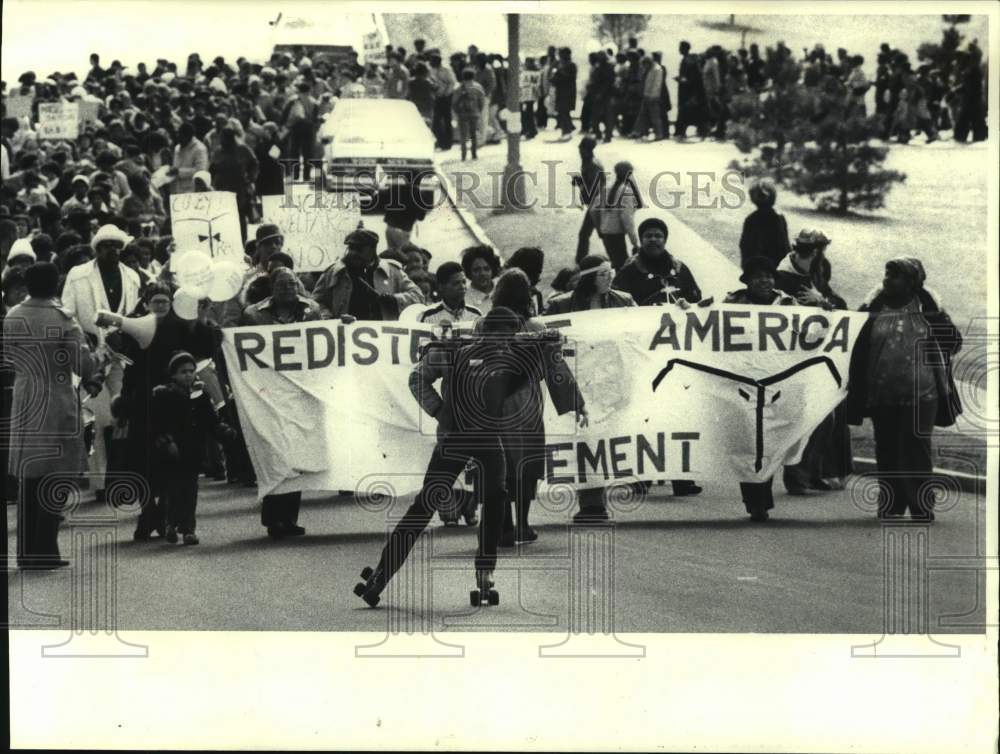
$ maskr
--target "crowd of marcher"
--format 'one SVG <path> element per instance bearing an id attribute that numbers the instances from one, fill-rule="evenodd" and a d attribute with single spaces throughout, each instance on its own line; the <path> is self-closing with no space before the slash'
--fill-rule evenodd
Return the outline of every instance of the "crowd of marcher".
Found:
<path id="1" fill-rule="evenodd" d="M 473 148 L 501 137 L 506 80 L 503 58 L 474 49 L 450 57 L 448 72 L 439 53 L 418 41 L 413 53 L 392 49 L 385 70 L 351 61 L 341 65 L 278 54 L 266 66 L 217 58 L 208 66 L 193 54 L 183 68 L 165 60 L 129 71 L 115 61 L 105 70 L 96 54 L 83 82 L 72 75 L 21 76 L 20 92 L 33 94 L 33 108 L 55 98 L 98 104 L 95 120 L 82 123 L 77 139 L 41 140 L 30 119 L 3 118 L 4 181 L 0 194 L 4 352 L 4 399 L 11 421 L 8 496 L 19 498 L 18 563 L 27 569 L 65 566 L 56 543 L 59 516 L 42 481 L 54 470 L 70 475 L 85 471 L 96 496 L 112 499 L 116 479 L 141 480 L 136 493 L 143 505 L 134 536 L 195 544 L 199 475 L 245 485 L 256 483 L 220 352 L 222 327 L 319 320 L 395 320 L 412 304 L 426 305 L 417 318 L 432 324 L 478 322 L 493 306 L 511 310 L 529 331 L 538 315 L 637 305 L 710 306 L 683 260 L 667 248 L 668 226 L 660 219 L 632 222 L 642 202 L 628 163 L 620 163 L 606 182 L 593 156 L 596 137 L 584 137 L 580 187 L 587 210 L 574 267 L 559 271 L 547 301 L 540 291 L 546 254 L 540 248 L 519 248 L 505 260 L 490 246 L 476 246 L 431 270 L 432 251 L 412 244 L 407 229 L 390 225 L 385 238 L 362 227 L 347 236 L 343 256 L 321 274 L 297 273 L 278 226 L 260 222 L 259 196 L 283 193 L 283 158 L 316 157 L 318 119 L 343 96 L 409 97 L 427 120 L 443 150 L 452 147 L 453 115 Z M 919 485 L 931 472 L 929 428 L 953 422 L 958 406 L 948 360 L 961 344 L 914 258 L 890 261 L 882 285 L 865 306 L 873 313 L 853 357 L 850 398 L 814 433 L 799 465 L 785 469 L 784 484 L 790 493 L 837 488 L 852 468 L 847 423 L 871 416 L 880 468 L 887 473 L 880 515 L 933 516 L 932 502 Z M 844 310 L 825 251 L 831 240 L 815 229 L 791 234 L 775 207 L 776 189 L 764 180 L 749 193 L 757 209 L 747 219 L 740 245 L 743 285 L 727 301 L 768 306 L 787 303 Z M 166 208 L 171 193 L 232 190 L 241 209 L 247 266 L 239 293 L 229 301 L 180 307 L 172 261 L 177 253 Z M 669 107 L 661 58 L 632 44 L 618 55 L 594 54 L 582 109 L 582 126 L 606 141 L 613 133 L 662 136 Z M 755 48 L 731 56 L 718 48 L 698 57 L 682 44 L 677 134 L 694 125 L 699 133 L 725 133 L 724 92 L 738 86 L 767 89 L 766 65 Z M 526 62 L 521 89 L 526 139 L 552 115 L 567 139 L 575 129 L 576 67 L 568 48 Z M 512 448 L 502 545 L 534 540 L 527 513 L 543 470 L 544 427 L 537 425 L 525 447 Z M 298 522 L 300 492 L 264 497 L 261 520 L 273 539 L 305 534 Z M 447 431 L 433 365 L 420 363 L 409 383 L 417 401 Z M 765 519 L 772 504 L 771 482 L 743 487 L 744 502 L 755 521 Z M 581 494 L 578 522 L 608 518 L 601 490 Z M 912 81 L 897 58 L 886 58 L 900 79 L 883 90 L 907 102 Z M 440 512 L 447 523 L 477 521 L 469 500 Z M 511 414 L 545 398 L 536 383 L 511 400 Z M 916 342 L 930 342 L 942 355 L 915 366 L 909 357 Z M 840 72 L 859 86 L 857 59 L 842 58 Z M 81 400 L 92 420 L 89 433 L 74 431 Z M 698 494 L 695 482 L 676 481 L 675 495 Z M 596 230 L 607 254 L 590 254 L 589 239 Z M 828 56 L 813 51 L 811 67 L 834 66 Z M 470 105 L 461 96 L 463 86 L 478 95 Z M 955 124 L 972 117 L 963 103 Z M 919 427 L 909 418 L 917 407 L 923 420 Z M 50 396 L 38 413 L 36 396 Z M 39 357 L 52 369 L 34 369 Z"/>

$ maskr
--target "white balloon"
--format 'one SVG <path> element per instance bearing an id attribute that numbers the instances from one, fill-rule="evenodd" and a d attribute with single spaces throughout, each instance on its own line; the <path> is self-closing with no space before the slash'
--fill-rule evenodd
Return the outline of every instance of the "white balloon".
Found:
<path id="1" fill-rule="evenodd" d="M 198 315 L 198 309 L 200 297 L 193 292 L 185 288 L 181 288 L 176 291 L 173 298 L 173 310 L 179 318 L 190 321 L 196 319 Z"/>
<path id="2" fill-rule="evenodd" d="M 207 290 L 207 296 L 214 302 L 225 302 L 236 296 L 242 287 L 244 272 L 237 263 L 231 260 L 221 259 L 214 261 L 212 265 L 212 281 Z"/>
<path id="3" fill-rule="evenodd" d="M 429 308 L 427 304 L 415 303 L 409 305 L 403 309 L 399 316 L 399 322 L 410 322 L 415 323 L 419 321 L 419 317 L 425 310 Z"/>
<path id="4" fill-rule="evenodd" d="M 198 290 L 204 297 L 213 280 L 212 265 L 212 259 L 206 254 L 197 250 L 189 250 L 174 256 L 171 260 L 171 266 L 176 276 L 179 287 L 188 289 L 193 293 Z"/>

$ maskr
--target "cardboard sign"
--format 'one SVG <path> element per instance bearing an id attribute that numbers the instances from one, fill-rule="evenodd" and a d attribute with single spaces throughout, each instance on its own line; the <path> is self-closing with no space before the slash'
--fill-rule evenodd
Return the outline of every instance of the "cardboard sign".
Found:
<path id="1" fill-rule="evenodd" d="M 225 258 L 242 261 L 244 256 L 244 248 L 235 193 L 230 192 L 205 192 L 199 193 L 174 194 L 170 198 L 170 215 L 173 236 L 179 251 L 200 250 L 214 259 Z"/>
<path id="2" fill-rule="evenodd" d="M 7 117 L 20 119 L 27 118 L 30 122 L 32 113 L 32 106 L 34 99 L 33 94 L 22 95 L 17 91 L 13 91 L 6 97 L 6 113 Z"/>
<path id="3" fill-rule="evenodd" d="M 345 237 L 356 228 L 361 218 L 360 200 L 357 194 L 352 192 L 323 192 L 317 195 L 310 184 L 291 184 L 291 195 L 262 197 L 264 222 L 277 224 L 284 236 L 283 251 L 293 258 L 296 271 L 323 271 L 343 254 Z"/>
<path id="4" fill-rule="evenodd" d="M 39 103 L 39 115 L 38 134 L 41 139 L 62 140 L 75 140 L 79 132 L 79 109 L 77 103 L 59 102 L 55 103 Z"/>

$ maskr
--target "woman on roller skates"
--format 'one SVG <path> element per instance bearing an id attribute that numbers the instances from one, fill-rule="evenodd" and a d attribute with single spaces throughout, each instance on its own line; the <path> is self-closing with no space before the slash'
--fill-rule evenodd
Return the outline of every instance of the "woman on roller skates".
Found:
<path id="1" fill-rule="evenodd" d="M 437 416 L 450 418 L 451 430 L 440 434 L 425 475 L 422 489 L 390 535 L 376 567 L 363 569 L 361 576 L 365 581 L 356 585 L 353 591 L 372 607 L 377 605 L 386 586 L 405 561 L 410 551 L 436 512 L 435 500 L 450 500 L 453 482 L 471 459 L 479 466 L 483 505 L 475 563 L 477 588 L 469 595 L 473 604 L 498 604 L 499 598 L 493 587 L 493 573 L 503 520 L 506 495 L 504 451 L 500 438 L 504 431 L 503 402 L 527 381 L 543 379 L 550 362 L 559 354 L 558 340 L 530 336 L 514 337 L 521 329 L 521 320 L 512 310 L 497 306 L 484 317 L 478 337 L 431 343 L 430 348 L 451 349 L 447 362 L 451 365 L 442 390 L 442 404 Z M 573 405 L 557 406 L 563 414 L 571 408 L 582 411 L 574 397 Z"/>

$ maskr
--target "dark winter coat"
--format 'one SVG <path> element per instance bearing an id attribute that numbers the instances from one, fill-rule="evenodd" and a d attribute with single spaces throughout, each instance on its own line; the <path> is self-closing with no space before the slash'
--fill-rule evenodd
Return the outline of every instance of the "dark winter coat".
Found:
<path id="1" fill-rule="evenodd" d="M 962 408 L 952 371 L 951 358 L 960 351 L 962 344 L 961 334 L 930 292 L 922 288 L 917 295 L 921 314 L 927 325 L 931 338 L 929 358 L 932 364 L 944 366 L 934 372 L 938 377 L 938 399 L 935 426 L 946 427 L 953 425 Z M 867 375 L 869 360 L 871 356 L 871 332 L 874 318 L 885 306 L 883 292 L 879 289 L 870 302 L 862 306 L 861 310 L 871 314 L 858 336 L 852 354 L 849 370 L 848 395 L 846 401 L 848 424 L 860 425 L 865 417 L 869 416 Z"/>
<path id="2" fill-rule="evenodd" d="M 741 256 L 741 262 L 744 266 L 748 259 L 755 257 L 765 257 L 773 261 L 776 267 L 791 251 L 786 218 L 771 207 L 757 209 L 745 218 L 739 244 Z"/>
<path id="3" fill-rule="evenodd" d="M 233 430 L 220 420 L 207 393 L 202 392 L 196 396 L 173 383 L 158 386 L 153 390 L 151 410 L 152 434 L 160 462 L 156 469 L 163 474 L 199 472 L 203 458 L 206 435 L 211 434 L 222 440 L 232 440 Z"/>
<path id="4" fill-rule="evenodd" d="M 629 293 L 639 305 L 648 305 L 650 298 L 663 289 L 664 285 L 677 289 L 673 295 L 686 300 L 690 303 L 698 303 L 702 298 L 702 294 L 690 270 L 679 260 L 670 256 L 668 267 L 658 275 L 649 268 L 641 253 L 632 256 L 620 269 L 612 284 L 613 288 Z"/>

